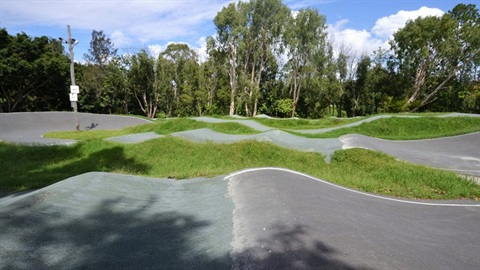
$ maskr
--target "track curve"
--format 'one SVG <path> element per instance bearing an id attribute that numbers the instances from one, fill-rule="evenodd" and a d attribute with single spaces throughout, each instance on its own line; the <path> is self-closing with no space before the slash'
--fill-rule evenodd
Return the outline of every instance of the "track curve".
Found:
<path id="1" fill-rule="evenodd" d="M 257 168 L 208 179 L 202 178 L 180 181 L 94 172 L 73 177 L 33 192 L 0 198 L 0 269 L 105 268 L 227 269 L 473 269 L 480 264 L 478 254 L 480 243 L 480 204 L 471 201 L 421 202 L 387 198 L 350 190 L 297 172 L 275 168 Z"/>
<path id="2" fill-rule="evenodd" d="M 0 113 L 0 140 L 21 144 L 42 145 L 69 144 L 75 142 L 74 140 L 68 140 L 44 138 L 41 136 L 48 132 L 57 131 L 75 130 L 75 118 L 73 112 L 23 112 L 19 113 Z M 147 120 L 135 117 L 112 115 L 107 115 L 84 113 L 78 113 L 78 117 L 80 125 L 80 130 L 87 130 L 94 129 L 98 130 L 117 129 L 121 129 L 130 126 L 149 123 L 152 123 Z"/>

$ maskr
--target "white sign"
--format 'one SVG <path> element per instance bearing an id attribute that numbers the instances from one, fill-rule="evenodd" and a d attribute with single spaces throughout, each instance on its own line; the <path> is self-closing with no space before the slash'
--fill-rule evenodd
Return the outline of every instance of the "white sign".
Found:
<path id="1" fill-rule="evenodd" d="M 71 93 L 74 94 L 79 94 L 79 86 L 77 85 L 71 85 L 70 88 Z"/>
<path id="2" fill-rule="evenodd" d="M 78 98 L 77 93 L 70 93 L 70 101 L 74 102 L 78 101 Z"/>

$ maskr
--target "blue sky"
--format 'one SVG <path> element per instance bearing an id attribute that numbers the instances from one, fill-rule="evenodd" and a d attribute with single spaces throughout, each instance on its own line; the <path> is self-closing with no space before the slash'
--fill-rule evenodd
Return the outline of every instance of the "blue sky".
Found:
<path id="1" fill-rule="evenodd" d="M 120 53 L 132 53 L 144 48 L 155 54 L 163 50 L 170 42 L 183 42 L 188 44 L 202 55 L 205 48 L 205 39 L 216 32 L 212 21 L 218 11 L 232 1 L 226 0 L 64 0 L 0 0 L 0 27 L 6 28 L 10 34 L 24 32 L 31 36 L 40 36 L 44 35 L 55 38 L 67 36 L 66 25 L 70 24 L 73 37 L 81 42 L 75 47 L 75 60 L 83 61 L 83 54 L 88 51 L 92 30 L 103 30 L 107 36 L 111 38 Z M 342 44 L 357 52 L 370 53 L 379 47 L 388 48 L 388 40 L 396 29 L 404 25 L 406 20 L 415 18 L 419 16 L 440 15 L 460 3 L 475 3 L 477 1 L 429 0 L 301 0 L 283 0 L 293 10 L 309 7 L 316 7 L 322 15 L 326 16 L 330 34 L 338 47 Z"/>

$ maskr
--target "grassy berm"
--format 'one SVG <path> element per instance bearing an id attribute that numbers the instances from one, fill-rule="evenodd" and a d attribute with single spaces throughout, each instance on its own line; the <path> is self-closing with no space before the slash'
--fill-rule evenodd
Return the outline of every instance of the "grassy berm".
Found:
<path id="1" fill-rule="evenodd" d="M 208 124 L 185 119 L 178 119 L 140 126 L 119 131 L 96 131 L 56 133 L 57 137 L 80 139 L 79 143 L 68 146 L 23 146 L 0 143 L 0 163 L 3 167 L 0 171 L 0 191 L 16 191 L 43 187 L 72 176 L 92 171 L 112 172 L 163 178 L 183 179 L 197 177 L 208 177 L 227 174 L 244 168 L 271 166 L 287 168 L 298 171 L 342 185 L 360 190 L 393 196 L 418 199 L 465 199 L 480 200 L 480 186 L 453 173 L 398 161 L 392 157 L 382 153 L 363 149 L 353 149 L 337 151 L 334 155 L 330 164 L 326 164 L 322 155 L 315 153 L 307 153 L 286 149 L 267 142 L 246 141 L 233 144 L 194 143 L 169 136 L 136 144 L 123 144 L 101 140 L 101 138 L 139 132 L 153 131 L 163 134 L 190 129 L 209 127 L 221 132 L 236 134 L 246 134 L 256 132 L 237 123 L 219 124 Z M 442 136 L 441 132 L 450 128 L 442 127 L 435 132 L 435 137 Z M 377 133 L 376 138 L 385 134 Z M 406 119 L 406 125 L 412 119 Z M 451 125 L 450 121 L 443 125 Z"/>

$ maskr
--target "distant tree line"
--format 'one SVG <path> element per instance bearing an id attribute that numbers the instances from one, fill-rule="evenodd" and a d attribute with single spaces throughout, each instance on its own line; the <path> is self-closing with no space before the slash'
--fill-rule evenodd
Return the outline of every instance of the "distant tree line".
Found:
<path id="1" fill-rule="evenodd" d="M 279 0 L 252 0 L 248 2 L 231 3 L 220 11 L 214 19 L 217 34 L 207 39 L 208 57 L 202 63 L 194 50 L 184 43 L 171 44 L 156 58 L 143 49 L 135 54 L 119 55 L 111 40 L 101 31 L 93 31 L 88 53 L 84 55 L 85 62 L 75 64 L 77 82 L 81 90 L 79 102 L 80 111 L 99 113 L 141 114 L 148 117 L 183 116 L 222 114 L 253 116 L 261 113 L 281 117 L 294 116 L 316 118 L 327 116 L 349 117 L 391 112 L 416 111 L 452 111 L 480 113 L 480 13 L 474 4 L 460 4 L 440 17 L 425 17 L 410 21 L 393 35 L 390 52 L 380 49 L 370 56 L 355 51 L 347 44 L 334 45 L 327 33 L 325 17 L 315 9 L 309 8 L 294 12 Z M 45 36 L 32 38 L 25 34 L 9 35 L 6 29 L 0 29 L 0 112 L 60 110 L 69 110 L 69 59 L 60 41 Z"/>

